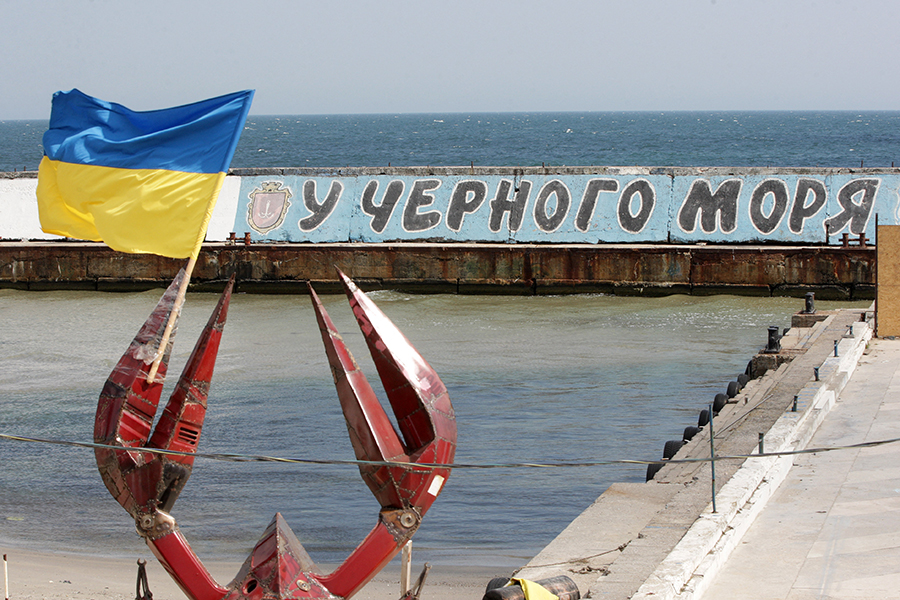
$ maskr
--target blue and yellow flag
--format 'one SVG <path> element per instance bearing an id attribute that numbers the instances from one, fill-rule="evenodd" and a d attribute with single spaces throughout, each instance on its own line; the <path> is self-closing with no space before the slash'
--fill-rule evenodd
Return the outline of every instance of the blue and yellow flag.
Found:
<path id="1" fill-rule="evenodd" d="M 41 226 L 44 232 L 85 240 L 102 241 L 115 250 L 133 253 L 151 253 L 175 258 L 196 257 L 205 236 L 212 211 L 228 169 L 252 101 L 253 91 L 249 90 L 163 110 L 136 112 L 118 104 L 98 100 L 75 89 L 53 95 L 49 129 L 43 136 L 44 157 L 40 163 L 37 196 Z"/>

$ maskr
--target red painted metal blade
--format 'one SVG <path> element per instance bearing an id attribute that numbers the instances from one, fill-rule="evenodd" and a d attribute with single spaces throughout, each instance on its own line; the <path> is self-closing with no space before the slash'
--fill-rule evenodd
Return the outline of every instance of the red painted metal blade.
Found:
<path id="1" fill-rule="evenodd" d="M 383 312 L 345 275 L 338 271 L 355 315 L 369 348 L 395 415 L 409 455 L 408 463 L 445 464 L 452 463 L 455 455 L 457 432 L 455 416 L 446 388 L 434 370 Z M 392 490 L 375 493 L 384 507 L 414 507 L 421 517 L 435 500 L 450 472 L 449 468 L 420 468 L 400 465 L 388 467 Z"/>
<path id="2" fill-rule="evenodd" d="M 194 453 L 197 448 L 207 408 L 207 398 L 234 283 L 232 276 L 199 338 L 188 361 L 149 441 L 150 447 L 181 452 Z M 194 456 L 161 456 L 164 467 L 163 477 L 158 486 L 159 509 L 169 511 L 189 478 L 194 460 Z"/>
<path id="3" fill-rule="evenodd" d="M 372 301 L 344 274 L 338 271 L 355 315 L 365 338 L 395 415 L 408 452 L 413 459 L 437 439 L 442 439 L 455 449 L 456 437 L 456 425 L 454 412 L 446 388 L 435 371 L 418 352 L 404 335 Z M 442 453 L 448 462 L 452 461 L 453 451 L 448 455 Z"/>
<path id="4" fill-rule="evenodd" d="M 94 442 L 128 448 L 146 446 L 161 393 L 174 334 L 165 349 L 158 373 L 153 383 L 147 383 L 147 375 L 174 304 L 179 286 L 184 276 L 183 268 L 173 281 L 110 375 L 101 393 L 95 418 Z M 160 475 L 158 465 L 149 464 L 154 456 L 150 454 L 125 450 L 95 449 L 95 456 L 101 476 L 111 494 L 132 515 L 136 515 L 136 506 L 146 504 L 152 484 Z"/>
<path id="5" fill-rule="evenodd" d="M 352 356 L 316 293 L 310 285 L 310 294 L 331 369 L 355 454 L 358 460 L 379 461 L 406 461 L 407 457 L 398 436 L 365 376 Z M 372 465 L 359 465 L 360 472 L 365 482 L 383 506 L 401 506 L 401 499 L 394 491 L 388 467 Z"/>

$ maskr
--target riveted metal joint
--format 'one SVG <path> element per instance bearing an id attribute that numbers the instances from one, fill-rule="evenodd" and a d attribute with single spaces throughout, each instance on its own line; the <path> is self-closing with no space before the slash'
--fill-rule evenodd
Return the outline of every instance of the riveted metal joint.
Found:
<path id="1" fill-rule="evenodd" d="M 416 511 L 412 509 L 398 509 L 394 510 L 382 510 L 379 517 L 398 544 L 404 543 L 408 540 L 411 539 L 421 522 L 421 515 Z"/>
<path id="2" fill-rule="evenodd" d="M 159 510 L 154 510 L 149 513 L 141 513 L 135 516 L 136 531 L 142 537 L 149 540 L 156 540 L 175 531 L 177 528 L 176 520 L 169 514 Z"/>

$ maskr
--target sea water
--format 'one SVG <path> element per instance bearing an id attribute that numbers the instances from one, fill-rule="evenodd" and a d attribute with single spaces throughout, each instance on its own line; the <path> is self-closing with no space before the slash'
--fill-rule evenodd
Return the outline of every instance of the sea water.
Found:
<path id="1" fill-rule="evenodd" d="M 545 165 L 795 167 L 889 167 L 900 160 L 900 111 L 783 112 L 653 112 L 477 113 L 370 115 L 249 116 L 231 167 L 458 166 L 534 166 Z M 0 121 L 0 171 L 36 170 L 42 155 L 41 139 L 48 121 Z"/>
<path id="2" fill-rule="evenodd" d="M 660 458 L 665 441 L 677 438 L 765 343 L 768 325 L 789 326 L 790 314 L 802 308 L 802 299 L 674 296 L 653 299 L 592 295 L 537 297 L 429 295 L 377 292 L 371 295 L 439 373 L 450 392 L 460 432 L 456 462 L 497 468 L 455 470 L 416 536 L 416 558 L 448 564 L 519 565 L 535 554 L 615 481 L 644 481 L 646 467 L 629 465 L 531 468 L 502 466 L 508 463 L 556 463 Z M 354 457 L 308 297 L 239 295 L 233 298 L 212 385 L 200 451 L 346 461 Z M 160 291 L 126 294 L 0 290 L 0 432 L 56 440 L 90 441 L 98 394 L 107 376 L 158 299 Z M 195 549 L 204 558 L 242 560 L 277 510 L 283 514 L 316 561 L 341 561 L 375 524 L 378 507 L 354 466 L 214 461 L 200 458 L 172 513 Z M 142 551 L 131 519 L 106 492 L 90 449 L 0 440 L 0 542 L 29 548 L 113 554 Z M 217 299 L 213 294 L 190 294 L 179 327 L 167 384 L 170 388 Z M 324 303 L 378 392 L 381 386 L 345 298 L 325 295 Z"/>
<path id="3" fill-rule="evenodd" d="M 535 297 L 424 295 L 378 292 L 372 295 L 445 380 L 456 410 L 459 430 L 458 462 L 484 466 L 531 462 L 545 463 L 660 458 L 665 440 L 676 439 L 765 343 L 768 325 L 789 326 L 789 315 L 803 307 L 800 299 L 674 296 L 652 299 L 595 295 Z M 250 116 L 231 166 L 235 167 L 461 165 L 576 165 L 890 167 L 898 159 L 900 112 L 680 113 L 591 113 Z M 238 295 L 233 300 L 212 387 L 200 451 L 346 461 L 353 456 L 308 298 Z M 131 294 L 0 291 L 0 432 L 56 440 L 91 441 L 97 396 L 107 376 L 158 299 L 161 291 Z M 242 561 L 276 511 L 281 511 L 317 562 L 340 562 L 375 524 L 378 506 L 353 466 L 197 460 L 193 474 L 172 513 L 201 557 Z M 522 565 L 615 481 L 644 481 L 644 467 L 610 465 L 587 467 L 456 469 L 416 535 L 416 558 L 449 564 Z M 0 545 L 101 554 L 146 553 L 129 516 L 109 496 L 97 472 L 91 449 L 0 440 Z M 37 168 L 46 121 L 0 121 L 0 172 Z M 189 294 L 169 371 L 175 379 L 216 301 L 215 295 Z M 378 390 L 377 378 L 345 301 L 336 295 L 323 300 Z"/>

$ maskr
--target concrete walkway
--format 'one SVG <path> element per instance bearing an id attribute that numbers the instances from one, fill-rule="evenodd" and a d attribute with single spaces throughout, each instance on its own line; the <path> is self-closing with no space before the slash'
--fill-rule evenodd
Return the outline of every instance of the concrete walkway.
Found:
<path id="1" fill-rule="evenodd" d="M 701 597 L 705 600 L 776 600 L 900 598 L 900 442 L 870 448 L 832 451 L 796 456 L 787 477 L 768 502 Z M 873 339 L 846 387 L 807 447 L 812 448 L 839 446 L 900 437 L 900 340 Z"/>

